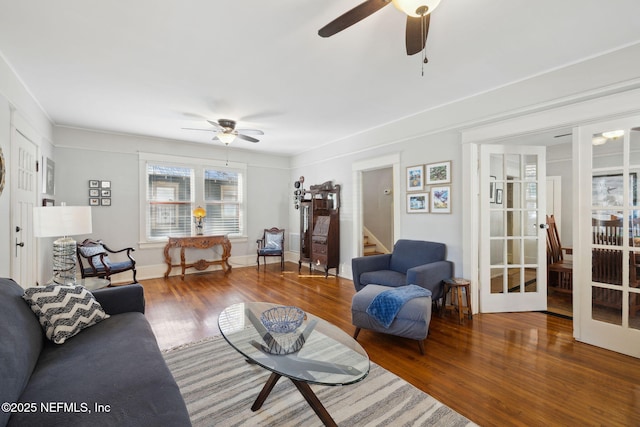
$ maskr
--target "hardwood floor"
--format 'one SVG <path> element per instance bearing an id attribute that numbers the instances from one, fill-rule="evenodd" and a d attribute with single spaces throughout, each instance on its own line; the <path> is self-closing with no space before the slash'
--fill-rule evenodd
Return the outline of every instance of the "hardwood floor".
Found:
<path id="1" fill-rule="evenodd" d="M 573 341 L 571 321 L 542 313 L 480 314 L 460 325 L 453 314 L 432 317 L 425 356 L 420 355 L 416 341 L 365 331 L 361 332 L 358 340 L 368 353 L 372 361 L 391 371 L 482 426 L 520 426 L 577 425 L 640 426 L 640 360 Z M 188 275 L 183 282 L 177 277 L 142 281 L 147 303 L 146 314 L 154 330 L 161 348 L 168 348 L 218 334 L 217 316 L 226 306 L 243 301 L 265 301 L 298 306 L 331 322 L 351 334 L 350 302 L 355 291 L 351 281 L 317 272 L 311 275 L 305 267 L 299 276 L 296 264 L 288 263 L 283 274 L 278 264 L 270 264 L 259 272 L 253 267 L 235 268 L 225 277 L 222 272 Z"/>

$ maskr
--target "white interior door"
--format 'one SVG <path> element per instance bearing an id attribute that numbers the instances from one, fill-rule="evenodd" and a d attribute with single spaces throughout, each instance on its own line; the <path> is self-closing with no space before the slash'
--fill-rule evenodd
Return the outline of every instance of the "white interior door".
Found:
<path id="1" fill-rule="evenodd" d="M 480 225 L 480 312 L 532 311 L 547 310 L 546 270 L 546 232 L 545 225 L 546 199 L 545 192 L 546 180 L 545 147 L 482 145 L 480 149 Z"/>
<path id="2" fill-rule="evenodd" d="M 12 212 L 11 224 L 13 253 L 12 254 L 12 278 L 18 283 L 25 288 L 36 284 L 37 259 L 36 244 L 33 234 L 33 208 L 36 204 L 37 196 L 37 174 L 36 169 L 37 147 L 17 130 L 13 129 L 11 154 Z"/>
<path id="3" fill-rule="evenodd" d="M 640 201 L 638 193 L 638 176 L 640 172 L 640 116 L 632 118 L 601 123 L 580 128 L 578 152 L 579 164 L 579 185 L 580 209 L 577 215 L 579 241 L 578 254 L 574 253 L 574 267 L 577 255 L 581 267 L 574 271 L 574 291 L 578 291 L 578 305 L 579 333 L 576 338 L 585 342 L 636 357 L 640 357 Z"/>

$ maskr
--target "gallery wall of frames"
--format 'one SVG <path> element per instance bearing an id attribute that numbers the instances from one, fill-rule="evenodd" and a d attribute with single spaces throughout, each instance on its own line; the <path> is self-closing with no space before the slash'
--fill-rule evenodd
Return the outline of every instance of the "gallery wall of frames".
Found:
<path id="1" fill-rule="evenodd" d="M 99 180 L 89 180 L 88 184 L 89 188 L 89 206 L 111 206 L 112 190 L 111 185 L 111 181 Z"/>
<path id="2" fill-rule="evenodd" d="M 451 213 L 451 160 L 441 162 L 411 166 L 406 168 L 407 213 Z"/>

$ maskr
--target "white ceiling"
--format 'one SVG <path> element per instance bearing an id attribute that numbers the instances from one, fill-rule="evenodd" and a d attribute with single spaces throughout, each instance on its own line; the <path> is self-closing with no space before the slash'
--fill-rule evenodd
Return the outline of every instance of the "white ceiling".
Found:
<path id="1" fill-rule="evenodd" d="M 640 0 L 542 0 L 538 1 L 490 0 L 443 0 L 432 16 L 427 48 L 428 62 L 422 77 L 420 55 L 408 57 L 404 49 L 405 16 L 390 5 L 343 32 L 325 40 L 317 35 L 318 29 L 357 4 L 361 0 L 185 0 L 111 0 L 0 0 L 0 51 L 56 125 L 129 133 L 210 144 L 213 133 L 182 130 L 186 127 L 209 127 L 204 119 L 235 118 L 240 128 L 261 128 L 265 133 L 258 145 L 236 140 L 245 148 L 280 154 L 294 154 L 458 100 L 614 50 L 640 41 Z"/>

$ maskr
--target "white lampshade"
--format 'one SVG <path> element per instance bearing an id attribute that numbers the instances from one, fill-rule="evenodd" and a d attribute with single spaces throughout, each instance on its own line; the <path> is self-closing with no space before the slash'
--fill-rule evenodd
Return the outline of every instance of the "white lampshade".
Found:
<path id="1" fill-rule="evenodd" d="M 52 237 L 69 236 L 92 233 L 92 228 L 91 207 L 87 206 L 55 206 L 51 207 L 34 207 L 33 212 L 34 237 Z"/>
<path id="2" fill-rule="evenodd" d="M 439 4 L 441 0 L 392 0 L 395 7 L 409 16 L 414 17 L 419 17 L 423 15 L 417 11 L 423 7 L 427 7 L 427 13 L 432 13 Z"/>

